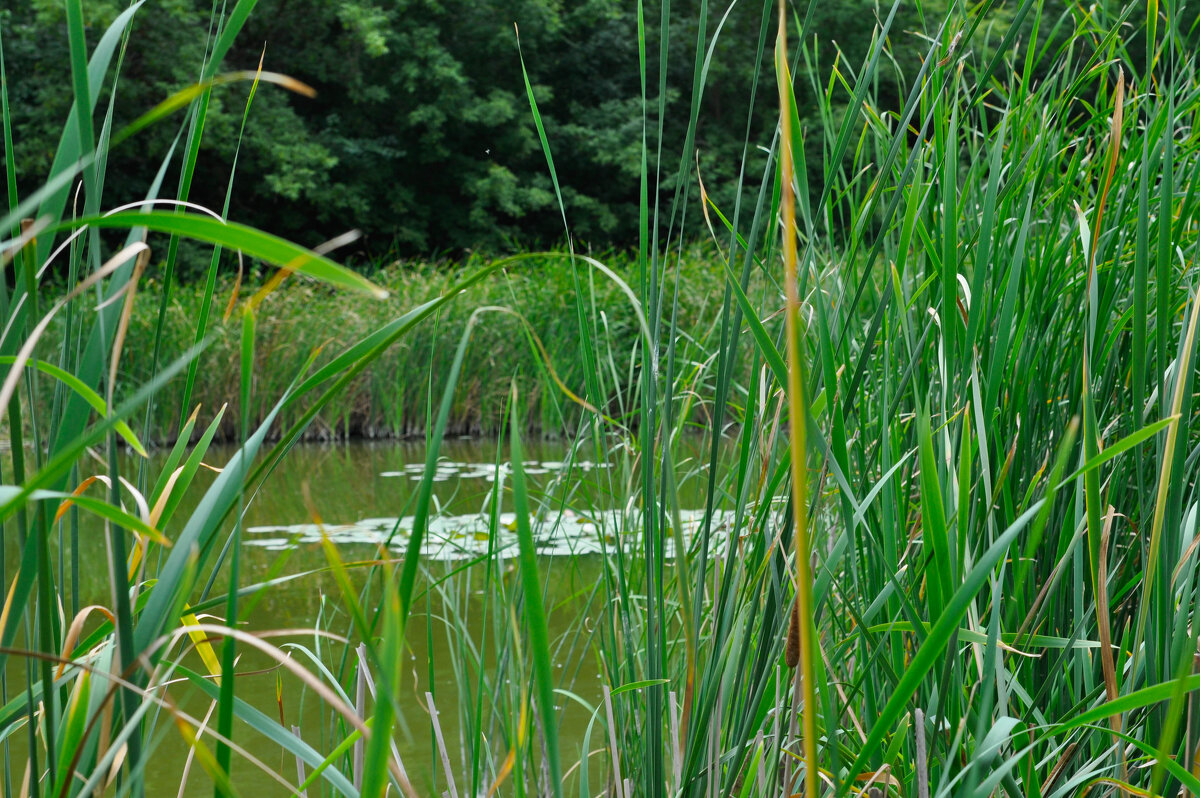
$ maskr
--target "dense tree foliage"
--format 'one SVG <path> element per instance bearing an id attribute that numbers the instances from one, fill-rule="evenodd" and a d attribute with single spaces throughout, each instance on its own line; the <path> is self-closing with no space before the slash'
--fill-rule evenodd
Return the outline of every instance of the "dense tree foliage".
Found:
<path id="1" fill-rule="evenodd" d="M 310 244 L 354 227 L 365 231 L 361 252 L 373 256 L 494 251 L 561 242 L 562 221 L 525 92 L 516 32 L 554 154 L 572 232 L 587 247 L 626 247 L 636 240 L 643 115 L 635 2 L 608 0 L 563 3 L 553 0 L 261 0 L 225 65 L 232 69 L 263 68 L 295 77 L 318 91 L 311 99 L 268 85 L 256 92 L 239 152 L 230 215 Z M 762 4 L 710 5 L 702 22 L 700 0 L 673 3 L 659 147 L 659 40 L 647 40 L 649 169 L 655 174 L 660 150 L 663 174 L 677 175 L 681 154 L 691 164 L 687 213 L 668 213 L 676 187 L 669 179 L 660 184 L 662 230 L 681 223 L 700 231 L 697 176 L 720 205 L 732 206 L 744 151 L 756 176 L 774 125 L 773 39 L 768 33 L 755 76 L 764 13 Z M 62 59 L 65 23 L 58 0 L 8 0 L 1 17 L 22 189 L 31 189 L 45 179 L 70 102 L 69 64 Z M 116 84 L 115 129 L 194 81 L 214 9 L 211 0 L 152 0 L 156 13 L 140 14 Z M 813 4 L 811 30 L 818 62 L 803 63 L 796 76 L 800 95 L 823 88 L 807 77 L 827 73 L 837 57 L 850 80 L 871 43 L 880 11 L 872 0 Z M 192 200 L 220 209 L 236 153 L 249 83 L 221 86 L 213 93 Z M 161 123 L 143 132 L 111 155 L 105 205 L 137 199 L 181 126 Z M 904 7 L 891 30 L 900 57 L 885 74 L 893 76 L 875 89 L 880 103 L 898 105 L 901 79 L 918 68 L 926 7 Z M 698 47 L 709 63 L 692 147 L 683 153 Z M 84 4 L 92 37 L 128 5 L 121 0 Z M 820 136 L 813 136 L 811 164 L 820 164 Z M 644 13 L 654 22 L 663 9 L 648 3 Z"/>

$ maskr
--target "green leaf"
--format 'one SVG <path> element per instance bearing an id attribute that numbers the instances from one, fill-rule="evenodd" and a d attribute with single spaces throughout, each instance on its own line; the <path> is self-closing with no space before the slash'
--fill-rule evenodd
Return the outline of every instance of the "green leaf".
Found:
<path id="1" fill-rule="evenodd" d="M 246 255 L 258 258 L 286 269 L 300 273 L 337 287 L 370 294 L 379 299 L 387 298 L 387 292 L 363 277 L 323 256 L 275 236 L 245 225 L 190 213 L 179 214 L 165 211 L 122 211 L 110 215 L 85 217 L 61 223 L 50 228 L 50 232 L 68 231 L 86 226 L 116 229 L 146 228 L 153 231 L 173 234 L 242 251 Z"/>

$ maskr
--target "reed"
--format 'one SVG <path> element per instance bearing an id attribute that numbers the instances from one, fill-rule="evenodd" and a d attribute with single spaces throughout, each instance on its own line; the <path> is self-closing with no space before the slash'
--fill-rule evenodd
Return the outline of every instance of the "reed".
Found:
<path id="1" fill-rule="evenodd" d="M 432 323 L 417 328 L 382 355 L 314 418 L 304 434 L 305 440 L 324 441 L 360 438 L 425 438 L 429 394 L 440 395 L 457 340 L 476 306 L 504 306 L 515 312 L 490 316 L 488 324 L 477 327 L 447 424 L 448 434 L 492 437 L 503 432 L 502 418 L 508 384 L 516 371 L 522 395 L 523 427 L 529 435 L 559 437 L 580 426 L 580 408 L 562 396 L 553 377 L 571 387 L 583 384 L 573 301 L 575 290 L 566 253 L 547 253 L 474 287 L 458 302 L 444 308 Z M 487 266 L 488 261 L 371 264 L 358 269 L 388 292 L 388 300 L 349 303 L 343 293 L 318 284 L 287 281 L 264 300 L 256 329 L 255 379 L 258 390 L 250 405 L 251 423 L 259 424 L 314 349 L 320 349 L 317 366 L 413 307 L 437 298 L 463 277 Z M 231 407 L 217 431 L 217 441 L 238 440 L 240 318 L 209 321 L 210 341 L 199 357 L 194 380 L 171 382 L 160 391 L 144 427 L 146 445 L 169 446 L 179 434 L 179 412 L 186 394 L 192 407 Z M 155 303 L 139 302 L 132 307 L 121 366 L 124 382 L 117 386 L 119 399 L 151 376 L 155 340 L 161 353 L 179 354 L 194 344 L 197 321 L 209 306 L 223 307 L 235 293 L 235 275 L 218 275 L 212 287 L 203 282 L 176 284 L 163 316 Z M 675 267 L 684 274 L 680 316 L 691 358 L 702 360 L 716 331 L 712 282 L 723 280 L 723 266 L 710 247 L 699 243 L 688 248 Z M 605 327 L 605 343 L 615 353 L 628 353 L 636 344 L 636 318 L 627 299 L 611 283 L 598 283 L 589 298 Z M 607 410 L 618 415 L 631 405 L 637 384 L 628 381 L 628 363 L 623 361 Z M 598 256 L 628 283 L 637 267 L 626 254 Z M 309 406 L 303 400 L 283 409 L 270 434 L 277 435 Z M 48 356 L 58 351 L 65 330 L 60 321 L 49 328 L 39 352 Z M 37 401 L 47 408 L 53 400 L 53 385 L 41 384 Z M 146 276 L 141 289 L 154 297 L 162 281 Z M 694 423 L 704 424 L 704 404 L 698 403 Z M 236 258 L 226 255 L 225 266 L 236 270 Z M 148 275 L 159 264 L 152 254 Z"/>
<path id="2" fill-rule="evenodd" d="M 80 2 L 66 2 L 75 107 L 44 189 L 17 197 L 7 96 L 1 92 L 10 205 L 4 219 L 0 398 L 13 444 L 0 491 L 6 598 L 0 618 L 0 722 L 6 794 L 146 794 L 145 763 L 166 735 L 183 735 L 191 755 L 185 789 L 237 795 L 242 769 L 258 769 L 289 794 L 921 795 L 1198 794 L 1197 485 L 1195 253 L 1200 157 L 1194 15 L 1185 5 L 1058 6 L 1044 0 L 921 8 L 928 27 L 918 36 L 894 28 L 897 5 L 881 8 L 877 34 L 863 63 L 851 63 L 812 31 L 804 4 L 724 8 L 760 22 L 757 59 L 743 112 L 780 118 L 769 141 L 747 140 L 734 207 L 712 204 L 693 165 L 722 17 L 701 0 L 685 29 L 695 34 L 693 91 L 675 105 L 662 90 L 683 14 L 663 2 L 657 26 L 639 4 L 641 247 L 624 266 L 573 249 L 570 204 L 554 165 L 555 133 L 539 116 L 536 57 L 524 54 L 524 85 L 565 228 L 564 252 L 475 263 L 408 291 L 404 269 L 369 278 L 267 234 L 185 205 L 223 57 L 254 2 L 228 7 L 182 112 L 151 121 L 179 125 L 178 143 L 143 205 L 104 215 L 104 153 L 133 141 L 94 109 L 103 80 L 117 80 L 131 20 L 153 9 L 132 5 L 88 52 Z M 249 631 L 255 604 L 290 578 L 285 559 L 264 579 L 245 577 L 239 519 L 293 445 L 321 423 L 345 429 L 364 390 L 401 417 L 419 407 L 428 452 L 410 533 L 400 529 L 362 560 L 323 544 L 337 599 L 310 630 Z M 513 454 L 496 456 L 484 554 L 448 565 L 425 559 L 439 449 L 480 373 L 495 381 L 486 414 Z M 197 296 L 173 283 L 178 238 L 191 238 L 283 269 L 240 284 L 228 333 L 216 319 L 233 288 L 213 276 Z M 244 685 L 254 660 L 278 670 L 280 689 L 320 707 L 321 722 L 297 728 L 256 708 Z M 568 469 L 536 490 L 520 465 L 530 414 L 565 431 Z M 80 604 L 79 517 L 86 512 L 105 524 L 108 596 L 99 609 Z M 594 512 L 603 556 L 538 557 L 538 546 L 570 512 Z M 449 661 L 416 665 L 454 671 L 454 694 L 411 689 L 412 651 L 436 635 L 449 640 Z M 231 363 L 210 382 L 238 388 L 233 410 L 192 412 L 218 345 Z M 286 324 L 349 327 L 347 339 L 282 355 Z M 180 432 L 161 469 L 118 457 L 172 426 Z M 195 479 L 217 433 L 237 438 L 237 451 L 206 487 Z M 659 153 L 656 129 L 670 113 L 689 115 L 684 152 Z M 396 738 L 427 736 L 429 769 L 400 756 Z M 683 215 L 704 213 L 712 241 L 683 241 Z M 588 491 L 570 464 L 585 457 L 609 463 Z M 475 363 L 494 345 L 486 330 L 507 339 L 492 372 Z M 246 749 L 252 735 L 285 756 L 267 763 Z M 175 700 L 182 679 L 202 697 L 202 713 Z M 47 288 L 45 267 L 61 259 L 66 283 Z M 159 202 L 167 175 L 181 174 L 171 202 Z M 581 736 L 563 733 L 569 713 L 583 717 Z M 566 599 L 550 601 L 550 581 L 571 586 Z"/>

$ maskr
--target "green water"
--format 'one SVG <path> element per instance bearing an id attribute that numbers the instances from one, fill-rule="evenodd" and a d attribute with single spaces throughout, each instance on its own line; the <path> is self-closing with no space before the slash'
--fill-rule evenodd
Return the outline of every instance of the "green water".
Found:
<path id="1" fill-rule="evenodd" d="M 298 446 L 245 506 L 240 584 L 254 584 L 270 574 L 296 575 L 289 582 L 271 587 L 244 620 L 245 631 L 299 630 L 296 634 L 270 638 L 312 672 L 304 651 L 315 653 L 330 670 L 353 672 L 353 654 L 344 644 L 313 635 L 314 628 L 355 639 L 350 618 L 319 539 L 327 534 L 346 563 L 355 592 L 360 591 L 385 542 L 392 558 L 402 557 L 426 454 L 424 444 L 391 442 Z M 489 539 L 482 519 L 500 483 L 501 510 L 511 510 L 505 475 L 507 452 L 479 440 L 448 440 L 443 443 L 434 486 L 435 514 L 423 553 L 423 567 L 407 635 L 406 672 L 402 674 L 404 714 L 395 740 L 410 781 L 422 795 L 447 789 L 430 730 L 425 693 L 434 693 L 448 750 L 464 751 L 459 722 L 460 666 L 464 659 L 461 628 L 475 645 L 494 630 L 496 612 L 511 608 L 483 607 L 482 566 L 463 567 L 492 548 L 500 551 L 493 561 L 503 579 L 516 575 L 511 538 Z M 524 461 L 540 519 L 554 519 L 538 528 L 540 578 L 545 588 L 552 640 L 567 641 L 556 656 L 557 686 L 596 706 L 602 696 L 593 640 L 578 629 L 595 629 L 592 618 L 602 611 L 603 552 L 610 549 L 623 507 L 610 497 L 626 495 L 621 465 L 569 454 L 565 444 L 528 442 Z M 329 709 L 295 676 L 277 667 L 271 658 L 241 646 L 236 695 L 271 717 L 299 727 L 306 742 L 324 754 L 330 751 L 346 732 L 331 725 Z M 213 786 L 196 761 L 185 779 L 188 746 L 165 714 L 155 718 L 146 776 L 150 795 L 210 795 Z M 234 780 L 244 796 L 290 794 L 272 773 L 296 784 L 296 759 L 237 720 L 233 739 L 263 764 L 258 768 L 236 755 Z M 81 571 L 76 596 L 70 573 L 68 537 L 61 546 L 63 596 L 70 603 L 111 605 L 103 528 L 84 519 L 79 530 Z M 592 715 L 578 703 L 564 699 L 560 719 L 564 762 L 578 762 L 583 733 Z M 203 719 L 211 702 L 190 684 L 171 685 L 167 696 L 183 711 Z M 176 535 L 212 476 L 198 478 L 164 532 Z M 687 507 L 700 506 L 700 481 L 681 464 L 681 494 Z M 12 659 L 7 669 L 10 696 L 25 683 L 25 663 Z M 460 758 L 451 762 L 460 795 L 466 795 L 468 765 Z M 24 761 L 27 731 L 10 737 L 14 760 Z M 233 450 L 214 449 L 205 461 L 222 465 Z M 203 672 L 201 660 L 193 653 L 183 660 L 188 667 Z M 217 595 L 228 583 L 224 568 L 212 588 Z M 6 542 L 7 561 L 15 563 L 15 542 Z M 150 462 L 151 483 L 162 456 Z M 153 550 L 148 563 L 151 572 L 160 555 Z M 494 761 L 504 758 L 501 750 L 490 752 Z M 322 794 L 319 783 L 308 794 Z M 500 687 L 520 691 L 507 681 Z"/>

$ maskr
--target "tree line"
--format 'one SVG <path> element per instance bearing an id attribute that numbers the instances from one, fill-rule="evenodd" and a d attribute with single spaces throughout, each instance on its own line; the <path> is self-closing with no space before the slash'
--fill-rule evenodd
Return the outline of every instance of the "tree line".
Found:
<path id="1" fill-rule="evenodd" d="M 671 24 L 660 76 L 661 40 L 648 33 L 645 131 L 639 58 L 638 4 L 624 0 L 392 0 L 260 0 L 226 62 L 230 69 L 263 69 L 293 77 L 316 90 L 311 98 L 270 84 L 258 87 L 239 137 L 251 83 L 244 81 L 218 86 L 212 93 L 191 200 L 220 210 L 236 158 L 229 216 L 311 245 L 353 228 L 364 233 L 353 254 L 372 258 L 496 253 L 563 242 L 563 220 L 526 94 L 522 56 L 554 156 L 564 207 L 577 245 L 595 249 L 626 248 L 637 243 L 642 137 L 646 132 L 649 174 L 677 175 L 686 135 L 697 63 L 705 70 L 705 87 L 688 158 L 691 185 L 660 181 L 660 232 L 704 233 L 698 187 L 700 180 L 718 207 L 732 208 L 745 157 L 744 193 L 755 193 L 776 120 L 772 34 L 773 4 L 673 2 L 666 11 Z M 31 191 L 47 175 L 71 100 L 70 65 L 61 56 L 67 30 L 61 1 L 8 0 L 0 18 L 13 123 L 19 187 Z M 115 91 L 114 131 L 196 80 L 209 28 L 220 20 L 220 0 L 154 0 L 135 20 L 136 35 L 122 53 L 118 77 L 104 86 L 96 118 L 102 118 Z M 796 78 L 803 125 L 818 130 L 817 103 L 803 98 L 825 88 L 808 76 L 828 74 L 834 62 L 850 84 L 888 7 L 866 0 L 794 5 L 793 13 L 809 16 L 808 31 L 817 60 L 800 63 Z M 945 1 L 902 6 L 890 30 L 897 56 L 872 91 L 880 109 L 896 106 L 928 46 L 925 30 L 945 15 Z M 104 205 L 137 200 L 154 173 L 184 124 L 152 125 L 111 153 Z M 120 0 L 95 0 L 84 5 L 89 36 L 97 38 L 128 4 Z M 809 137 L 809 189 L 819 190 L 822 137 Z M 644 15 L 656 23 L 665 9 L 647 2 Z M 668 213 L 677 189 L 685 188 L 687 200 Z"/>

